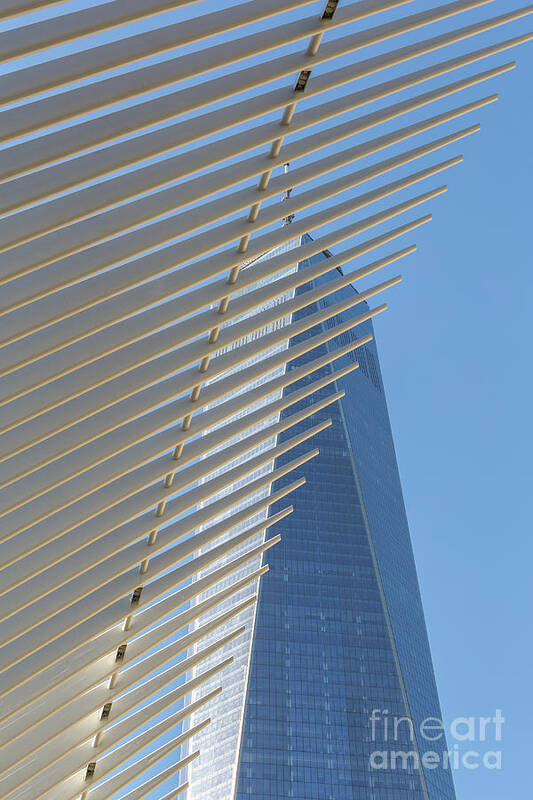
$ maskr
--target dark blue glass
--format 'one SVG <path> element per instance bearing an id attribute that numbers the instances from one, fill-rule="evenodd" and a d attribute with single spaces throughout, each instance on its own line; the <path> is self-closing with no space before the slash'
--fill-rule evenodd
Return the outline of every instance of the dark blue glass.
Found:
<path id="1" fill-rule="evenodd" d="M 268 534 L 282 534 L 282 543 L 268 552 L 269 573 L 261 585 L 252 649 L 237 778 L 235 800 L 454 800 L 452 776 L 445 768 L 419 770 L 411 757 L 405 768 L 374 769 L 371 763 L 372 752 L 393 750 L 423 754 L 426 750 L 445 751 L 445 742 L 423 742 L 415 732 L 424 718 L 441 716 L 376 346 L 373 342 L 336 362 L 336 368 L 359 359 L 360 367 L 332 388 L 345 388 L 346 397 L 290 431 L 282 440 L 322 419 L 331 418 L 333 424 L 312 441 L 321 454 L 298 471 L 308 479 L 291 500 L 296 510 Z M 291 363 L 290 369 L 373 331 L 371 323 L 366 323 Z M 351 286 L 295 315 L 295 319 L 355 294 Z M 309 449 L 307 442 L 278 459 L 276 468 Z M 384 726 L 384 718 L 410 718 L 398 725 L 395 737 Z M 290 393 L 332 369 L 328 366 L 286 390 Z M 369 308 L 363 303 L 341 316 L 342 321 L 365 312 Z M 289 415 L 317 400 L 316 394 L 290 407 Z M 327 322 L 294 339 L 294 343 L 327 329 Z M 298 265 L 301 270 L 327 256 L 322 253 Z M 273 486 L 274 491 L 295 479 L 293 472 Z M 337 271 L 320 278 L 314 285 L 338 276 Z M 381 714 L 372 727 L 372 710 Z M 329 386 L 317 394 L 323 396 L 333 391 Z M 275 514 L 286 502 L 270 509 Z M 412 741 L 410 719 L 416 735 Z"/>

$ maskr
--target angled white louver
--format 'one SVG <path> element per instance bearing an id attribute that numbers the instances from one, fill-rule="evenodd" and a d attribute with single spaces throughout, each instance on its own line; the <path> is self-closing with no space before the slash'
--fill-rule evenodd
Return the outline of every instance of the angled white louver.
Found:
<path id="1" fill-rule="evenodd" d="M 302 482 L 270 495 L 271 484 L 316 454 L 313 449 L 277 470 L 272 461 L 329 424 L 325 421 L 277 445 L 275 436 L 342 396 L 338 392 L 280 421 L 279 412 L 359 366 L 356 362 L 283 398 L 282 389 L 367 343 L 364 336 L 287 373 L 285 364 L 382 312 L 383 304 L 290 347 L 287 341 L 396 284 L 398 276 L 287 325 L 293 313 L 411 253 L 410 245 L 302 293 L 295 292 L 308 281 L 369 253 L 429 221 L 428 214 L 360 242 L 301 273 L 290 269 L 296 263 L 402 215 L 447 190 L 441 185 L 376 211 L 371 205 L 435 176 L 463 159 L 454 153 L 423 167 L 416 162 L 479 130 L 477 123 L 442 136 L 437 129 L 496 100 L 494 93 L 447 109 L 344 146 L 339 143 L 512 70 L 514 61 L 458 76 L 457 71 L 533 38 L 531 32 L 452 57 L 445 49 L 533 13 L 533 5 L 474 22 L 459 15 L 489 4 L 490 0 L 461 0 L 413 12 L 386 22 L 362 20 L 407 4 L 410 0 L 365 0 L 317 4 L 303 0 L 247 0 L 213 12 L 209 1 L 115 0 L 72 10 L 60 0 L 4 0 L 0 9 L 0 182 L 0 796 L 5 800 L 139 799 L 160 788 L 162 800 L 186 788 L 168 785 L 199 753 L 167 758 L 207 725 L 219 687 L 198 699 L 194 693 L 231 663 L 225 652 L 244 631 L 238 616 L 255 603 L 255 593 L 223 607 L 268 570 L 254 564 L 278 539 L 251 541 L 292 510 L 252 521 Z M 361 113 L 364 106 L 452 73 L 453 81 Z M 327 226 L 321 237 L 263 259 L 264 255 L 312 229 Z M 410 60 L 434 52 L 434 65 L 412 69 Z M 209 573 L 206 568 L 238 547 L 243 551 Z M 419 30 L 416 43 L 387 40 Z M 357 52 L 382 42 L 385 49 L 376 56 Z M 377 74 L 374 85 L 358 89 L 357 80 Z M 388 77 L 386 69 L 407 64 L 402 76 Z M 438 22 L 453 18 L 454 30 L 439 31 Z M 368 216 L 337 222 L 369 207 Z M 290 160 L 291 172 L 273 172 Z"/>

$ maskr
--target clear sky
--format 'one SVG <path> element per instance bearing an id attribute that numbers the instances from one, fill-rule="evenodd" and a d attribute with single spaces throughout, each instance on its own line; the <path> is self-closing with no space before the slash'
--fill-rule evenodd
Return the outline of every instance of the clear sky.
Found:
<path id="1" fill-rule="evenodd" d="M 496 81 L 501 100 L 481 115 L 482 131 L 462 148 L 467 160 L 450 175 L 448 194 L 434 204 L 434 221 L 415 235 L 420 251 L 403 266 L 404 282 L 391 298 L 390 311 L 376 322 L 382 366 L 444 717 L 489 716 L 499 707 L 505 716 L 502 772 L 461 769 L 455 773 L 458 800 L 502 800 L 533 795 L 530 746 L 532 695 L 530 686 L 533 655 L 531 635 L 533 545 L 531 515 L 532 459 L 531 410 L 533 398 L 531 349 L 533 341 L 532 205 L 533 48 L 527 45 L 516 51 L 518 69 Z"/>
<path id="2" fill-rule="evenodd" d="M 445 718 L 491 716 L 500 708 L 505 716 L 502 771 L 459 769 L 454 776 L 459 800 L 497 800 L 529 796 L 533 789 L 529 744 L 531 736 L 531 595 L 533 552 L 531 531 L 532 443 L 530 422 L 533 388 L 531 357 L 533 288 L 531 251 L 532 217 L 533 42 L 490 60 L 490 67 L 517 58 L 519 68 L 490 83 L 357 137 L 359 142 L 498 90 L 500 102 L 394 150 L 398 152 L 480 120 L 482 132 L 399 173 L 397 177 L 461 152 L 466 162 L 410 195 L 447 181 L 449 192 L 431 204 L 434 220 L 386 252 L 416 241 L 420 250 L 400 266 L 405 281 L 389 295 L 390 310 L 376 322 L 376 332 L 437 677 Z M 533 29 L 533 18 L 393 71 L 388 77 Z M 403 44 L 524 5 L 514 0 L 497 0 L 474 13 L 402 39 Z M 415 0 L 386 17 L 390 19 L 439 5 L 439 1 Z M 397 46 L 391 42 L 337 61 L 342 65 Z M 401 99 L 460 78 L 455 73 L 402 95 Z M 201 13 L 227 5 L 220 0 L 205 0 L 194 7 Z M 356 89 L 385 79 L 377 76 L 361 81 Z M 471 74 L 489 67 L 479 64 L 460 74 Z M 491 749 L 492 743 L 472 743 L 472 749 Z M 364 21 L 364 28 L 387 18 Z M 303 8 L 293 16 L 305 16 L 309 11 Z"/>

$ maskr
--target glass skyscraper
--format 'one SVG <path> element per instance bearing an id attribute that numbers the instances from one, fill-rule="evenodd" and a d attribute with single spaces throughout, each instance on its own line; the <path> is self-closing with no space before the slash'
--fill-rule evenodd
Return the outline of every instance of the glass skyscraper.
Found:
<path id="1" fill-rule="evenodd" d="M 339 387 L 346 391 L 345 397 L 278 437 L 278 444 L 322 419 L 331 417 L 333 423 L 312 440 L 321 455 L 273 484 L 273 494 L 303 473 L 308 481 L 290 498 L 295 512 L 264 534 L 268 537 L 281 533 L 283 541 L 268 552 L 269 573 L 261 582 L 257 608 L 234 662 L 223 679 L 232 699 L 227 711 L 216 709 L 217 728 L 199 735 L 202 756 L 191 770 L 188 800 L 209 796 L 215 800 L 451 800 L 455 797 L 450 770 L 434 763 L 416 762 L 428 751 L 445 752 L 445 739 L 425 741 L 420 734 L 421 722 L 441 716 L 376 345 L 373 341 L 336 361 L 335 368 L 357 359 L 361 367 L 318 393 L 325 395 Z M 288 370 L 373 331 L 369 321 L 290 363 Z M 293 315 L 295 320 L 352 295 L 356 290 L 351 285 Z M 305 442 L 268 465 L 276 470 L 310 448 Z M 283 390 L 287 394 L 333 370 L 327 366 Z M 281 417 L 299 411 L 317 400 L 317 393 L 281 412 Z M 291 344 L 316 334 L 335 324 L 330 320 L 291 340 Z M 297 264 L 298 271 L 330 256 L 325 251 Z M 394 764 L 382 760 L 393 751 L 410 755 Z M 343 314 L 341 322 L 368 309 L 364 303 Z M 313 286 L 339 275 L 335 270 L 313 281 Z M 272 515 L 287 504 L 283 501 L 270 507 Z M 312 287 L 309 282 L 297 290 L 297 294 Z"/>

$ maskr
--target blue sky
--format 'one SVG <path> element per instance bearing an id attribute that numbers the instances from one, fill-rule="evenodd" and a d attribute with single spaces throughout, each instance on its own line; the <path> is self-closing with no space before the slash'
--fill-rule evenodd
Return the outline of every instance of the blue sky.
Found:
<path id="1" fill-rule="evenodd" d="M 390 311 L 376 322 L 382 366 L 444 717 L 491 715 L 500 707 L 505 716 L 502 771 L 460 770 L 455 774 L 457 796 L 463 800 L 523 797 L 533 790 L 529 753 L 531 701 L 530 682 L 532 651 L 530 635 L 532 543 L 530 506 L 532 473 L 530 412 L 532 397 L 531 359 L 533 290 L 531 244 L 533 157 L 531 146 L 533 49 L 526 46 L 517 52 L 518 69 L 497 82 L 501 100 L 482 115 L 482 132 L 464 147 L 466 162 L 451 175 L 449 193 L 434 204 L 434 220 L 415 235 L 420 251 L 403 267 L 404 281 L 391 298 Z"/>
<path id="2" fill-rule="evenodd" d="M 376 321 L 377 338 L 441 700 L 445 718 L 491 716 L 499 707 L 505 716 L 502 771 L 459 769 L 454 776 L 459 800 L 523 797 L 532 786 L 529 745 L 531 703 L 528 691 L 533 653 L 529 635 L 530 574 L 533 557 L 529 504 L 532 473 L 530 415 L 532 391 L 531 362 L 533 283 L 531 276 L 531 190 L 533 155 L 531 151 L 533 43 L 467 69 L 467 75 L 517 58 L 519 68 L 491 82 L 357 137 L 361 142 L 498 90 L 500 101 L 483 110 L 363 162 L 362 166 L 476 122 L 482 122 L 481 133 L 397 173 L 398 177 L 462 152 L 466 161 L 441 178 L 394 199 L 395 203 L 447 181 L 449 192 L 415 214 L 433 212 L 434 220 L 383 254 L 416 241 L 419 251 L 400 266 L 405 281 L 387 297 L 391 309 Z M 533 21 L 522 20 L 498 31 L 389 72 L 388 78 L 532 29 Z M 403 44 L 521 6 L 516 0 L 498 0 L 473 13 L 401 39 Z M 363 22 L 364 27 L 439 4 L 417 0 L 385 16 Z M 459 72 L 378 104 L 377 108 L 458 79 Z M 218 0 L 198 3 L 198 13 L 226 6 Z M 362 58 L 392 49 L 390 41 L 362 53 Z M 380 75 L 362 80 L 355 89 L 372 85 L 385 78 Z M 356 54 L 336 61 L 341 66 L 360 57 Z M 131 28 L 138 31 L 156 23 L 146 22 Z M 303 8 L 290 17 L 308 15 Z M 302 47 L 298 44 L 282 50 L 289 52 Z M 385 182 L 379 179 L 361 191 Z M 374 206 L 360 216 L 381 210 Z M 256 28 L 272 26 L 270 19 Z M 78 49 L 74 44 L 61 52 Z"/>

